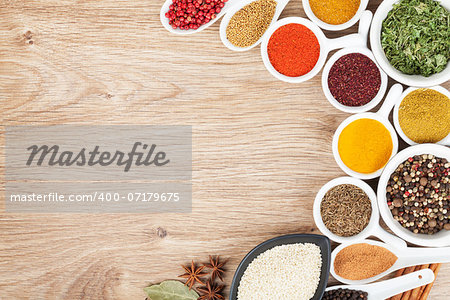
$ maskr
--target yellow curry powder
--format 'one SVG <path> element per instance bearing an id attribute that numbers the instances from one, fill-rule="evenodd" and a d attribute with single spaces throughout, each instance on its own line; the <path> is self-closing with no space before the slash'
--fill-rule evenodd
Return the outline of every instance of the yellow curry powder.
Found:
<path id="1" fill-rule="evenodd" d="M 445 138 L 450 132 L 450 99 L 445 95 L 433 89 L 417 89 L 407 95 L 402 101 L 399 107 L 399 123 L 402 130 L 407 137 L 417 143 L 435 143 Z"/>
<path id="2" fill-rule="evenodd" d="M 338 142 L 338 151 L 341 159 L 346 166 L 355 172 L 367 174 L 372 173 L 382 168 L 388 161 L 392 153 L 393 145 L 390 133 L 382 123 L 373 119 L 364 118 L 353 121 L 344 128 L 339 137 Z"/>
<path id="3" fill-rule="evenodd" d="M 325 23 L 333 25 L 337 25 L 345 23 L 351 19 L 356 13 L 360 5 L 360 0 L 310 0 L 309 2 L 311 9 L 315 16 Z"/>

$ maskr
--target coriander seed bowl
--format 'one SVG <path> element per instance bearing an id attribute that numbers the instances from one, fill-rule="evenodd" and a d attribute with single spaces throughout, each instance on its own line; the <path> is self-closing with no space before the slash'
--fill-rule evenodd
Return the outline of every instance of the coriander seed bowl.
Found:
<path id="1" fill-rule="evenodd" d="M 396 170 L 398 166 L 409 158 L 417 155 L 430 154 L 438 157 L 445 158 L 450 162 L 450 148 L 445 146 L 434 144 L 421 144 L 406 148 L 393 157 L 386 166 L 379 180 L 377 193 L 379 210 L 382 218 L 386 225 L 398 236 L 406 241 L 416 245 L 428 247 L 439 247 L 450 246 L 450 230 L 443 229 L 437 233 L 430 235 L 431 234 L 414 233 L 403 227 L 398 221 L 394 219 L 393 215 L 389 208 L 387 203 L 386 190 L 391 175 Z"/>
<path id="2" fill-rule="evenodd" d="M 373 19 L 370 31 L 370 43 L 375 59 L 388 76 L 405 85 L 416 87 L 425 87 L 438 85 L 450 80 L 450 63 L 448 63 L 446 68 L 440 72 L 427 77 L 419 75 L 407 75 L 393 67 L 387 59 L 381 44 L 381 38 L 382 24 L 393 7 L 399 0 L 384 0 L 378 7 Z M 450 1 L 436 0 L 444 7 L 448 10 L 450 10 Z"/>
<path id="3" fill-rule="evenodd" d="M 393 122 L 396 130 L 399 135 L 404 141 L 410 145 L 415 145 L 419 144 L 409 138 L 404 132 L 400 125 L 399 118 L 399 109 L 402 102 L 405 97 L 412 92 L 418 89 L 418 88 L 409 87 L 409 88 L 405 90 L 399 99 L 396 103 L 394 107 L 393 116 Z M 441 86 L 436 86 L 432 87 L 428 87 L 427 89 L 432 89 L 450 98 L 450 92 L 446 89 Z M 450 145 L 450 132 L 446 137 L 441 140 L 437 142 L 437 144 Z"/>
<path id="4" fill-rule="evenodd" d="M 359 113 L 366 112 L 374 108 L 380 103 L 384 96 L 387 88 L 388 82 L 388 78 L 387 76 L 377 63 L 372 52 L 368 48 L 364 47 L 344 48 L 338 51 L 334 54 L 331 57 L 326 63 L 322 73 L 322 88 L 325 95 L 328 101 L 336 108 L 342 111 L 349 113 Z M 342 57 L 349 54 L 354 54 L 352 53 L 356 53 L 364 55 L 370 59 L 376 66 L 379 72 L 381 81 L 377 94 L 367 103 L 363 105 L 359 106 L 348 106 L 341 103 L 333 96 L 330 90 L 328 81 L 331 69 L 338 60 Z"/>
<path id="5" fill-rule="evenodd" d="M 316 24 L 323 29 L 333 31 L 338 31 L 346 29 L 350 27 L 360 20 L 363 14 L 367 7 L 369 0 L 361 0 L 359 7 L 355 14 L 351 19 L 344 23 L 340 24 L 330 24 L 323 21 L 316 16 L 312 10 L 310 3 L 310 0 L 302 0 L 303 8 L 308 18 Z"/>
<path id="6" fill-rule="evenodd" d="M 274 24 L 277 20 L 290 0 L 276 0 L 276 9 L 274 14 L 270 22 L 270 24 L 266 31 L 261 36 L 258 41 L 247 47 L 238 47 L 230 42 L 227 36 L 227 29 L 230 22 L 232 18 L 235 14 L 246 6 L 258 0 L 245 0 L 233 6 L 229 9 L 223 18 L 220 25 L 220 37 L 222 42 L 228 49 L 239 52 L 246 51 L 250 50 L 260 44 L 265 34 L 272 24 Z"/>
<path id="7" fill-rule="evenodd" d="M 361 180 L 353 177 L 340 177 L 332 180 L 327 183 L 320 189 L 315 198 L 313 208 L 313 215 L 315 223 L 319 230 L 326 236 L 332 240 L 339 243 L 349 243 L 364 239 L 370 236 L 375 236 L 387 243 L 399 248 L 406 247 L 406 242 L 399 238 L 389 233 L 382 228 L 379 223 L 379 215 L 377 199 L 376 195 L 372 188 L 368 184 Z M 321 206 L 323 198 L 328 191 L 337 186 L 347 184 L 353 185 L 361 189 L 367 195 L 370 200 L 372 209 L 369 222 L 361 232 L 352 236 L 345 237 L 335 234 L 328 229 L 323 221 L 321 214 Z"/>

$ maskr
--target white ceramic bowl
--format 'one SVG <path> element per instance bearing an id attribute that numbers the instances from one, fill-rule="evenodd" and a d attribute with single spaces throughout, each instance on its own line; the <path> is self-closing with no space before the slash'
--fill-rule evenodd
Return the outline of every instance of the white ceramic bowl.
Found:
<path id="1" fill-rule="evenodd" d="M 350 27 L 356 23 L 361 17 L 368 4 L 369 0 L 362 0 L 360 1 L 360 5 L 355 15 L 348 21 L 342 24 L 335 25 L 326 23 L 315 16 L 315 15 L 312 10 L 310 5 L 309 0 L 302 0 L 302 4 L 305 12 L 309 19 L 311 20 L 320 27 L 327 30 L 333 31 L 337 31 L 346 29 Z"/>
<path id="2" fill-rule="evenodd" d="M 219 14 L 217 14 L 216 18 L 211 20 L 208 23 L 201 26 L 195 30 L 192 29 L 188 30 L 184 30 L 177 28 L 178 29 L 173 29 L 169 22 L 168 18 L 165 15 L 169 10 L 170 5 L 172 4 L 172 0 L 166 0 L 162 6 L 160 12 L 160 20 L 164 28 L 170 32 L 175 34 L 182 35 L 187 35 L 196 33 L 200 32 L 209 27 L 219 20 L 234 4 L 239 2 L 239 0 L 228 0 L 223 8 Z"/>
<path id="3" fill-rule="evenodd" d="M 359 33 L 355 34 L 351 34 L 346 36 L 334 39 L 328 39 L 317 25 L 307 19 L 299 17 L 289 17 L 280 20 L 271 25 L 263 37 L 261 45 L 261 53 L 264 64 L 267 70 L 275 77 L 280 80 L 291 83 L 298 83 L 306 81 L 314 77 L 322 68 L 325 63 L 328 53 L 332 50 L 349 46 L 364 46 L 367 40 L 363 38 L 367 36 L 364 32 L 367 32 L 369 28 L 372 15 L 371 11 L 365 11 L 364 16 L 361 20 L 359 27 Z M 310 29 L 316 36 L 320 46 L 320 54 L 315 66 L 311 71 L 304 75 L 296 77 L 289 77 L 278 72 L 272 65 L 269 58 L 267 49 L 269 41 L 273 33 L 279 28 L 285 25 L 292 24 L 300 24 Z"/>
<path id="4" fill-rule="evenodd" d="M 336 52 L 327 62 L 323 70 L 322 75 L 322 88 L 325 95 L 327 99 L 333 106 L 342 111 L 350 113 L 360 113 L 368 111 L 378 105 L 383 98 L 387 89 L 388 79 L 387 75 L 384 73 L 377 63 L 372 53 L 368 48 L 358 47 L 356 48 L 344 48 Z M 364 55 L 370 58 L 374 62 L 378 69 L 380 73 L 381 80 L 381 84 L 378 92 L 372 100 L 366 104 L 361 106 L 357 106 L 353 107 L 344 105 L 338 102 L 331 93 L 329 88 L 328 81 L 329 73 L 332 67 L 338 59 L 343 56 L 352 53 L 359 53 Z"/>
<path id="5" fill-rule="evenodd" d="M 358 285 L 367 284 L 382 278 L 388 274 L 400 269 L 407 267 L 426 264 L 450 262 L 450 248 L 428 248 L 416 247 L 396 248 L 391 245 L 384 243 L 367 239 L 365 240 L 361 240 L 354 243 L 346 243 L 338 246 L 331 252 L 331 261 L 330 272 L 333 277 L 339 281 L 347 284 Z M 359 280 L 352 280 L 344 278 L 336 274 L 334 266 L 336 257 L 339 252 L 345 248 L 353 244 L 358 244 L 363 243 L 384 248 L 388 250 L 398 257 L 395 262 L 390 268 L 383 272 L 370 278 Z"/>
<path id="6" fill-rule="evenodd" d="M 395 84 L 390 90 L 382 106 L 377 113 L 367 112 L 353 115 L 344 120 L 337 129 L 334 135 L 332 143 L 332 149 L 334 157 L 337 163 L 344 172 L 351 176 L 363 179 L 372 179 L 380 176 L 384 168 L 384 167 L 372 173 L 359 173 L 354 171 L 345 165 L 340 156 L 338 148 L 338 143 L 340 135 L 345 127 L 356 120 L 366 118 L 376 120 L 383 124 L 390 134 L 393 146 L 390 158 L 391 158 L 398 152 L 398 139 L 394 127 L 390 123 L 388 119 L 389 114 L 395 102 L 399 97 L 403 90 L 401 84 Z"/>
<path id="7" fill-rule="evenodd" d="M 405 242 L 399 238 L 385 231 L 379 224 L 379 216 L 377 198 L 375 193 L 371 187 L 362 180 L 351 177 L 339 177 L 328 182 L 320 189 L 315 198 L 313 209 L 313 215 L 315 223 L 319 230 L 330 239 L 339 243 L 350 243 L 358 241 L 373 235 L 378 237 L 385 242 L 395 247 L 400 248 L 407 246 Z M 343 184 L 350 184 L 358 187 L 366 193 L 371 202 L 372 211 L 370 220 L 365 229 L 358 234 L 353 236 L 345 237 L 339 236 L 331 232 L 325 225 L 322 219 L 320 210 L 322 201 L 323 198 L 328 191 L 334 187 Z"/>
<path id="8" fill-rule="evenodd" d="M 400 98 L 396 103 L 394 107 L 393 119 L 395 128 L 397 132 L 404 141 L 410 145 L 417 145 L 417 143 L 408 138 L 403 131 L 399 123 L 399 108 L 401 103 L 406 96 L 410 93 L 419 88 L 416 88 L 410 87 L 404 91 Z M 450 98 L 450 92 L 446 89 L 441 86 L 436 86 L 432 87 L 429 87 L 429 89 L 432 89 L 437 91 L 445 95 Z M 447 136 L 437 143 L 438 144 L 446 145 L 450 145 L 450 132 Z"/>
<path id="9" fill-rule="evenodd" d="M 227 38 L 226 30 L 231 19 L 237 12 L 243 8 L 256 0 L 245 0 L 237 4 L 232 6 L 227 12 L 223 18 L 220 25 L 220 36 L 221 40 L 226 47 L 231 50 L 240 52 L 243 51 L 247 51 L 255 47 L 260 44 L 264 36 L 264 33 L 259 40 L 252 45 L 247 47 L 238 47 L 232 44 Z M 275 12 L 270 25 L 273 25 L 279 17 L 286 6 L 290 0 L 278 0 Z"/>
<path id="10" fill-rule="evenodd" d="M 378 204 L 381 216 L 386 224 L 396 235 L 409 242 L 420 246 L 439 247 L 450 246 L 450 231 L 444 230 L 444 229 L 434 235 L 420 234 L 416 234 L 408 230 L 399 224 L 399 222 L 394 219 L 390 210 L 387 204 L 386 193 L 386 189 L 390 176 L 400 164 L 412 156 L 424 154 L 432 154 L 439 157 L 445 158 L 450 162 L 450 148 L 441 145 L 431 144 L 422 144 L 420 145 L 412 146 L 400 152 L 393 158 L 389 162 L 386 166 L 379 180 L 377 195 L 378 195 Z"/>
<path id="11" fill-rule="evenodd" d="M 429 77 L 425 77 L 420 75 L 407 75 L 396 69 L 390 64 L 385 55 L 380 40 L 382 23 L 395 3 L 396 3 L 400 0 L 384 0 L 379 6 L 374 16 L 370 32 L 370 38 L 371 48 L 377 61 L 381 67 L 387 74 L 389 76 L 397 81 L 409 86 L 420 87 L 425 87 L 438 85 L 450 80 L 450 63 L 448 63 L 446 69 Z M 450 10 L 450 1 L 438 1 L 448 10 Z"/>

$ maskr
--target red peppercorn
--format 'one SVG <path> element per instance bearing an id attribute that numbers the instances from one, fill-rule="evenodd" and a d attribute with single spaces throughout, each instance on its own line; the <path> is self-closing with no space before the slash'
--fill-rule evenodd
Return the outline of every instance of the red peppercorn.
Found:
<path id="1" fill-rule="evenodd" d="M 169 23 L 174 29 L 179 28 L 182 30 L 197 29 L 211 20 L 216 18 L 218 13 L 220 13 L 225 4 L 229 0 L 172 0 L 172 3 L 169 7 L 169 11 L 164 15 L 169 21 Z"/>

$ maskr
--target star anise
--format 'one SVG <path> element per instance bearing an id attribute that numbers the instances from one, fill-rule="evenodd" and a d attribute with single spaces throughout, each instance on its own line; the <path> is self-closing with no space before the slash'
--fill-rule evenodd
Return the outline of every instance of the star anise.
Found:
<path id="1" fill-rule="evenodd" d="M 212 278 L 206 282 L 205 286 L 203 286 L 196 289 L 202 294 L 198 299 L 199 300 L 224 300 L 224 296 L 221 293 L 225 286 L 223 285 L 218 285 L 213 282 Z"/>
<path id="2" fill-rule="evenodd" d="M 201 278 L 209 274 L 202 272 L 205 267 L 206 266 L 199 266 L 197 267 L 194 262 L 195 261 L 192 261 L 191 266 L 182 266 L 186 273 L 179 276 L 179 277 L 188 279 L 187 280 L 185 284 L 185 285 L 189 286 L 189 290 L 191 289 L 193 285 L 197 282 L 201 284 L 205 284 L 204 283 L 201 279 Z"/>
<path id="3" fill-rule="evenodd" d="M 216 257 L 209 256 L 209 258 L 210 262 L 208 264 L 204 264 L 205 267 L 212 270 L 211 273 L 211 279 L 213 282 L 217 276 L 222 282 L 223 280 L 223 275 L 225 271 L 223 267 L 228 262 L 226 261 L 220 262 L 220 256 L 216 256 Z"/>

